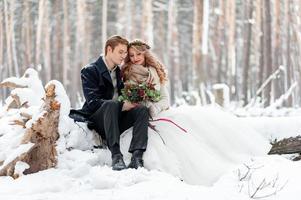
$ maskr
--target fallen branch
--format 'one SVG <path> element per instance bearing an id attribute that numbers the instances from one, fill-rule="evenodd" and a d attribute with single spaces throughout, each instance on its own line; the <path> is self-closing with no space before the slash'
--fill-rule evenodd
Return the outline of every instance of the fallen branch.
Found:
<path id="1" fill-rule="evenodd" d="M 284 188 L 288 181 L 286 181 L 283 185 L 279 186 L 279 175 L 277 174 L 275 178 L 268 182 L 266 178 L 263 178 L 259 184 L 255 185 L 252 178 L 255 171 L 264 166 L 256 167 L 252 167 L 245 164 L 244 165 L 247 169 L 247 171 L 243 174 L 242 175 L 240 169 L 238 169 L 238 174 L 239 182 L 241 185 L 239 187 L 239 192 L 242 192 L 244 185 L 247 184 L 247 191 L 246 191 L 249 197 L 253 199 L 259 199 L 269 197 L 276 194 L 276 193 L 280 191 Z"/>
<path id="2" fill-rule="evenodd" d="M 284 70 L 282 66 L 280 66 L 277 70 L 270 75 L 262 84 L 256 92 L 254 97 L 250 100 L 250 103 L 249 103 L 243 108 L 248 109 L 253 106 L 254 106 L 254 103 L 255 105 L 257 99 L 260 94 L 268 84 L 272 82 L 272 80 L 276 79 L 278 75 L 279 75 L 281 70 Z"/>

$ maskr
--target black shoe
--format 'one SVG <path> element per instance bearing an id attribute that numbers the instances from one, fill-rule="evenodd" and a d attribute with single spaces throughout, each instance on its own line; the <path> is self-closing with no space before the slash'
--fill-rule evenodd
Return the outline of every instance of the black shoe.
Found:
<path id="1" fill-rule="evenodd" d="M 144 166 L 143 163 L 143 159 L 141 158 L 132 157 L 131 160 L 130 165 L 129 163 L 128 168 L 138 169 L 139 167 L 143 167 Z"/>
<path id="2" fill-rule="evenodd" d="M 145 166 L 143 165 L 143 161 L 142 157 L 143 151 L 139 150 L 137 150 L 133 152 L 130 164 L 129 163 L 128 168 L 132 168 L 136 169 L 140 167 L 141 167 Z"/>
<path id="3" fill-rule="evenodd" d="M 116 155 L 112 155 L 112 169 L 115 170 L 119 171 L 127 168 L 126 167 L 126 166 L 124 162 L 122 154 L 114 154 Z"/>

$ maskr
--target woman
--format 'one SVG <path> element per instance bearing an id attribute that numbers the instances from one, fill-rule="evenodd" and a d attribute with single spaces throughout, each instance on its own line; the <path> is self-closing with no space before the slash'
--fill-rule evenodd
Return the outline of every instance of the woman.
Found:
<path id="1" fill-rule="evenodd" d="M 160 91 L 160 100 L 157 102 L 149 102 L 151 101 L 146 102 L 146 106 L 149 108 L 150 114 L 152 118 L 156 116 L 161 112 L 169 108 L 169 97 L 167 89 L 167 76 L 165 68 L 152 54 L 150 51 L 150 46 L 144 42 L 140 40 L 135 40 L 130 42 L 128 46 L 128 57 L 125 61 L 124 67 L 123 67 L 122 71 L 124 82 L 140 83 L 145 82 L 154 84 L 156 90 Z"/>
<path id="2" fill-rule="evenodd" d="M 160 113 L 160 117 L 150 122 L 156 129 L 149 129 L 148 134 L 148 147 L 144 155 L 144 165 L 146 169 L 152 169 L 167 172 L 191 184 L 198 184 L 211 185 L 217 180 L 226 172 L 238 164 L 243 162 L 254 156 L 265 155 L 270 147 L 267 141 L 258 133 L 242 123 L 235 117 L 215 107 L 185 106 L 175 108 L 171 108 L 164 112 L 161 112 L 169 108 L 168 93 L 166 89 L 167 81 L 167 77 L 164 66 L 156 59 L 151 54 L 149 45 L 139 40 L 135 40 L 129 43 L 128 53 L 128 57 L 122 70 L 124 81 L 137 83 L 146 82 L 150 82 L 156 84 L 156 88 L 160 91 L 162 98 L 159 102 L 148 102 L 152 117 Z M 128 129 L 121 139 L 122 147 L 124 147 L 123 152 L 127 152 L 127 147 L 130 146 L 130 141 L 132 129 Z M 130 160 L 130 154 L 124 153 L 126 160 Z"/>

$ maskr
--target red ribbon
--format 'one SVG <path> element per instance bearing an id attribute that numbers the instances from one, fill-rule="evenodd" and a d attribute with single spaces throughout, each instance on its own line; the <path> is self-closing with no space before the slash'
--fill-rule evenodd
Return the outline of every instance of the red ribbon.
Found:
<path id="1" fill-rule="evenodd" d="M 187 130 L 186 130 L 171 120 L 166 118 L 157 118 L 159 119 L 152 120 L 150 120 L 154 122 L 157 121 L 164 121 L 169 122 L 173 124 L 186 133 L 187 133 Z"/>

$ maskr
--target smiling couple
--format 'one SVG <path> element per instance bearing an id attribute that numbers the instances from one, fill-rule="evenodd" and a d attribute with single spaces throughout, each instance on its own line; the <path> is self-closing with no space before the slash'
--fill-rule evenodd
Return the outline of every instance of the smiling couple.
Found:
<path id="1" fill-rule="evenodd" d="M 104 141 L 105 139 L 111 153 L 113 170 L 122 170 L 128 168 L 136 168 L 143 167 L 143 154 L 147 149 L 149 116 L 153 117 L 162 111 L 169 108 L 169 97 L 166 86 L 167 76 L 165 68 L 153 55 L 150 51 L 150 46 L 141 40 L 134 40 L 130 42 L 126 39 L 120 36 L 110 36 L 106 42 L 104 50 L 105 53 L 99 57 L 96 61 L 85 66 L 81 71 L 81 76 L 83 91 L 86 100 L 81 110 L 76 111 L 85 120 L 77 120 L 78 116 L 74 114 L 74 109 L 69 115 L 77 121 L 87 121 L 90 125 L 89 127 L 95 129 Z M 127 81 L 139 83 L 146 82 L 154 84 L 156 89 L 160 92 L 160 100 L 157 102 L 147 102 L 146 104 L 132 103 L 128 101 L 118 101 L 118 96 L 121 96 L 121 91 Z M 133 130 L 130 146 L 128 151 L 132 154 L 131 160 L 128 166 L 126 166 L 120 148 L 120 135 L 131 126 Z"/>

